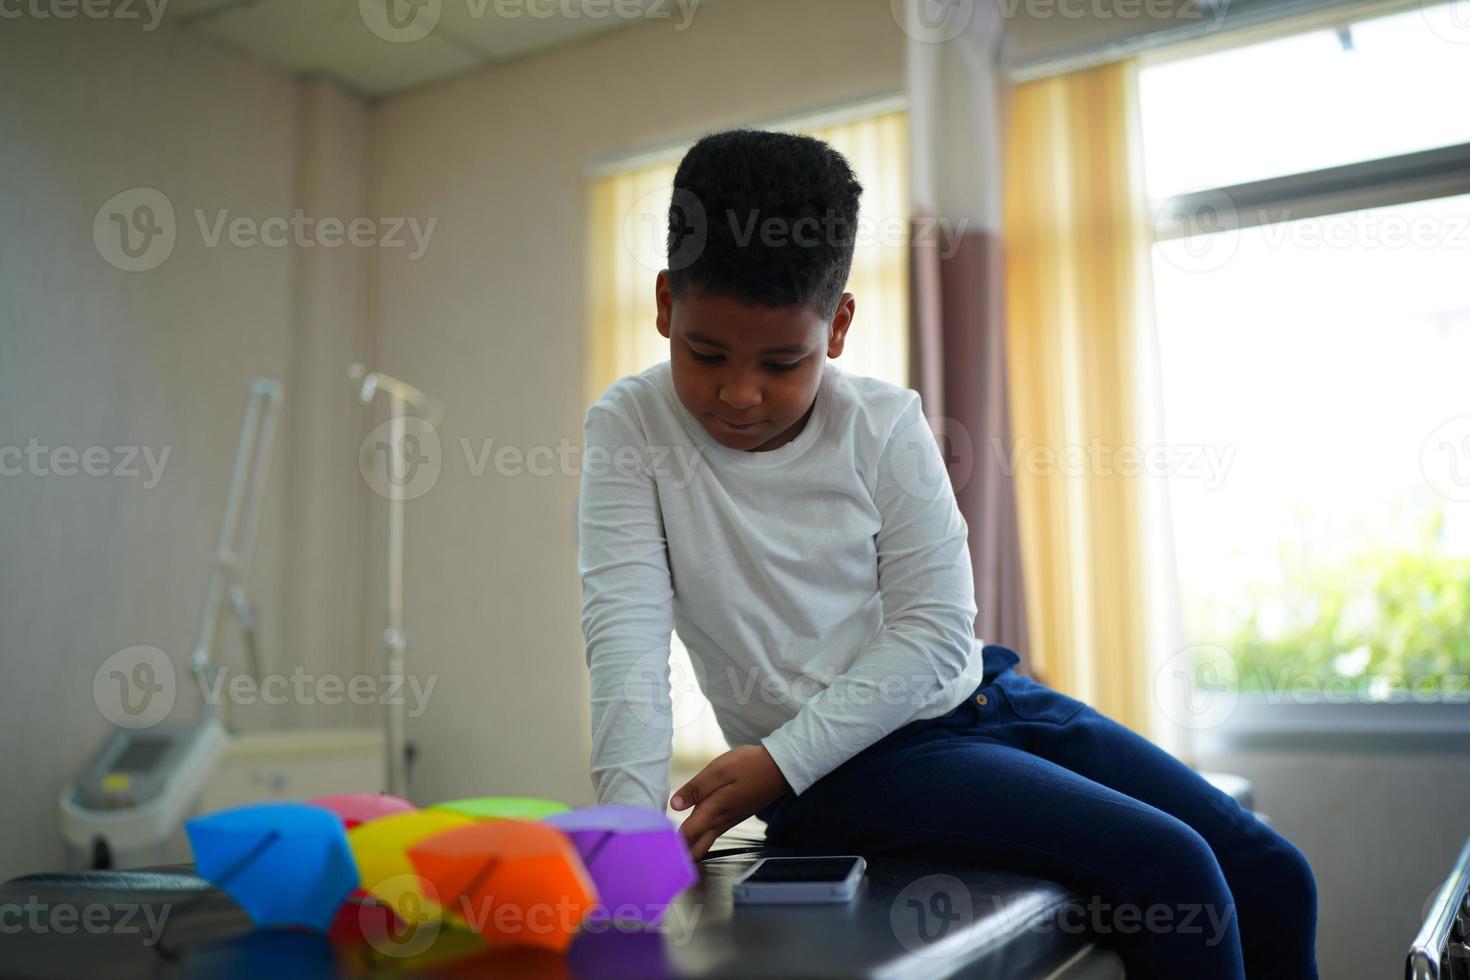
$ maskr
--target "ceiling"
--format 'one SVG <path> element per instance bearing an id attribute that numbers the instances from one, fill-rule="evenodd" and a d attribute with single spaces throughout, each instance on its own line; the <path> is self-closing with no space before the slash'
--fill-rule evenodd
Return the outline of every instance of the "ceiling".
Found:
<path id="1" fill-rule="evenodd" d="M 367 98 L 381 98 L 579 39 L 649 21 L 684 25 L 710 0 L 167 0 L 165 19 L 174 26 L 205 36 L 287 73 L 331 76 Z"/>

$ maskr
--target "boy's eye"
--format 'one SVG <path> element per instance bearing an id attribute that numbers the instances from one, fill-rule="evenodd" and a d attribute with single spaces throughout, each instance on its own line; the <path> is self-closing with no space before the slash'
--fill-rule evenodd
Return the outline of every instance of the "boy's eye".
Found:
<path id="1" fill-rule="evenodd" d="M 792 371 L 798 368 L 801 362 L 799 360 L 795 362 L 785 363 L 767 362 L 765 366 L 770 370 L 780 373 Z M 723 360 L 723 355 L 713 354 L 703 354 L 691 350 L 691 356 L 697 361 L 703 363 L 717 363 Z"/>

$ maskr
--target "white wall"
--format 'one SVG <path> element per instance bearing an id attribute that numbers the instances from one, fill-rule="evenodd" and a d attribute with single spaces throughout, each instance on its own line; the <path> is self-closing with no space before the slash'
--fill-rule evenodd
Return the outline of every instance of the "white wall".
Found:
<path id="1" fill-rule="evenodd" d="M 1270 818 L 1272 826 L 1300 848 L 1312 864 L 1319 891 L 1318 963 L 1321 977 L 1360 980 L 1401 976 L 1408 947 L 1425 915 L 1428 903 L 1470 835 L 1470 759 L 1448 736 L 1443 751 L 1396 751 L 1394 735 L 1384 734 L 1381 748 L 1373 751 L 1239 750 L 1201 755 L 1200 768 L 1239 774 L 1252 780 L 1256 807 Z"/>
<path id="2" fill-rule="evenodd" d="M 342 516 L 320 502 L 355 479 L 353 420 L 342 365 L 365 322 L 332 312 L 365 288 L 354 259 L 329 258 L 299 267 L 295 248 L 205 246 L 192 214 L 194 208 L 259 218 L 290 214 L 302 199 L 346 207 L 366 190 L 367 111 L 321 86 L 306 86 L 166 28 L 147 33 L 123 21 L 18 19 L 0 29 L 0 263 L 0 446 L 147 447 L 170 451 L 157 486 L 118 476 L 0 475 L 0 711 L 7 750 L 0 757 L 6 816 L 0 840 L 0 877 L 61 866 L 55 798 L 109 729 L 91 693 L 93 675 L 109 654 L 138 643 L 158 646 L 181 668 L 189 654 L 249 383 L 256 374 L 282 379 L 290 387 L 251 588 L 260 605 L 262 646 L 271 663 L 339 671 L 360 657 L 362 561 Z M 162 191 L 176 209 L 177 242 L 168 258 L 151 271 L 124 272 L 107 263 L 93 241 L 93 217 L 112 194 L 141 185 Z M 242 726 L 312 719 L 324 724 L 348 723 L 347 712 L 240 710 Z M 304 181 L 323 160 L 332 165 L 334 186 L 321 190 Z M 199 699 L 181 685 L 173 715 L 193 718 Z M 331 361 L 335 396 L 321 386 Z M 312 129 L 303 154 L 297 127 Z M 348 546 L 336 563 L 325 551 Z"/>

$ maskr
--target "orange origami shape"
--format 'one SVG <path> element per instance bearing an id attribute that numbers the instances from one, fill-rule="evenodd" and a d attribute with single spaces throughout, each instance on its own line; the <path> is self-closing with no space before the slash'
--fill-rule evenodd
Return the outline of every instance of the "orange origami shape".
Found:
<path id="1" fill-rule="evenodd" d="M 409 849 L 421 841 L 458 828 L 476 826 L 468 817 L 442 811 L 414 811 L 380 818 L 360 825 L 347 832 L 347 840 L 357 867 L 361 888 L 392 908 L 400 921 L 415 927 L 438 921 L 444 899 L 431 889 L 424 888 L 424 881 L 414 868 L 408 856 Z"/>
<path id="2" fill-rule="evenodd" d="M 598 901 L 596 889 L 571 841 L 558 830 L 544 824 L 515 820 L 500 820 L 448 830 L 410 846 L 408 855 L 417 873 L 434 887 L 445 909 L 493 944 L 539 946 L 562 952 L 570 944 L 580 925 Z"/>

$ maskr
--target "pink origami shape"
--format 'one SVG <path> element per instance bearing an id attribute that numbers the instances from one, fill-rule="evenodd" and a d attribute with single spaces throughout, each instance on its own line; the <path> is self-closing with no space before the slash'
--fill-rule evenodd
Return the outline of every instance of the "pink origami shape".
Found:
<path id="1" fill-rule="evenodd" d="M 324 809 L 339 817 L 348 831 L 362 824 L 397 814 L 416 811 L 414 805 L 399 797 L 384 793 L 347 793 L 316 798 L 308 801 L 309 805 Z M 358 921 L 356 903 L 351 907 L 344 906 L 335 917 L 331 928 L 338 931 L 353 928 Z M 353 899 L 362 900 L 368 893 L 359 886 L 350 894 Z"/>
<path id="2" fill-rule="evenodd" d="M 569 811 L 544 818 L 542 822 L 555 827 L 570 837 L 597 888 L 600 901 L 589 914 L 589 920 L 621 920 L 655 924 L 662 918 L 670 902 L 683 890 L 699 879 L 683 838 L 669 817 L 648 808 L 622 805 L 606 805 Z"/>
<path id="3" fill-rule="evenodd" d="M 341 818 L 347 830 L 383 817 L 415 811 L 414 805 L 403 799 L 389 794 L 373 793 L 349 793 L 311 799 L 308 804 L 328 810 Z"/>

